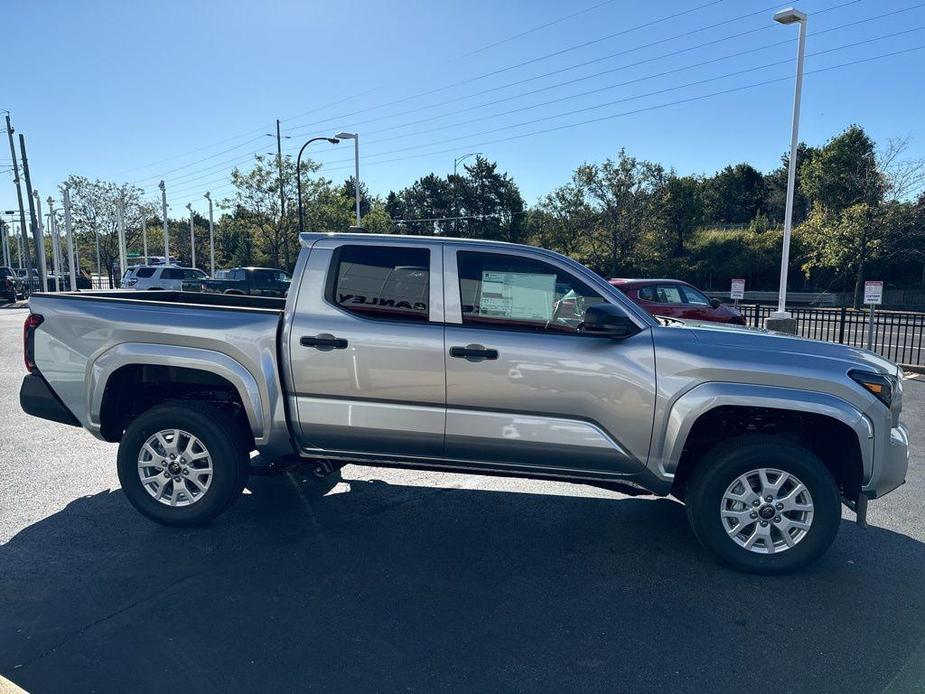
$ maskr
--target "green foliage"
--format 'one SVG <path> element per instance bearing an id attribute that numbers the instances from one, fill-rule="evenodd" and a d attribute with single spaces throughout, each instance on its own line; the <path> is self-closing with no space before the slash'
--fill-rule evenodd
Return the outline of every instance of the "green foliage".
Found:
<path id="1" fill-rule="evenodd" d="M 733 166 L 728 166 L 703 182 L 704 221 L 708 224 L 747 224 L 758 214 L 766 209 L 768 189 L 764 176 L 748 163 L 741 163 Z"/>

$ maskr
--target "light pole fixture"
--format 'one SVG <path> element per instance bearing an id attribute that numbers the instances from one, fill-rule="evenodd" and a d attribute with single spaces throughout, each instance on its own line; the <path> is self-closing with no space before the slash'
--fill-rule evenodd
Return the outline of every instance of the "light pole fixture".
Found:
<path id="1" fill-rule="evenodd" d="M 189 212 L 190 229 L 191 247 L 191 267 L 195 268 L 196 266 L 195 244 L 194 229 L 194 212 L 191 203 L 187 203 L 186 207 Z"/>
<path id="2" fill-rule="evenodd" d="M 210 192 L 206 192 L 203 196 L 207 199 L 209 206 L 209 229 L 210 251 L 210 277 L 214 279 L 215 273 L 214 235 L 213 210 L 213 203 Z"/>
<path id="3" fill-rule="evenodd" d="M 361 228 L 360 199 L 360 186 L 359 163 L 359 137 L 357 133 L 340 132 L 334 137 L 343 140 L 352 139 L 355 143 L 355 197 L 356 219 L 356 227 Z"/>
<path id="4" fill-rule="evenodd" d="M 304 233 L 304 221 L 301 182 L 301 158 L 304 151 L 310 143 L 317 141 L 325 140 L 334 145 L 338 144 L 340 140 L 335 137 L 328 137 L 321 136 L 311 138 L 302 145 L 297 155 L 296 168 L 297 190 L 299 221 L 299 233 Z M 357 215 L 360 209 L 357 206 Z M 359 205 L 358 198 L 357 199 L 357 205 Z"/>
<path id="5" fill-rule="evenodd" d="M 788 177 L 782 250 L 779 294 L 777 311 L 771 314 L 772 319 L 791 319 L 791 315 L 786 309 L 786 300 L 789 258 L 795 190 L 795 182 L 798 148 L 800 107 L 803 76 L 807 22 L 807 14 L 794 8 L 787 8 L 774 14 L 774 20 L 784 25 L 799 24 L 799 31 L 796 74 L 792 118 L 792 125 L 790 155 L 788 165 Z"/>

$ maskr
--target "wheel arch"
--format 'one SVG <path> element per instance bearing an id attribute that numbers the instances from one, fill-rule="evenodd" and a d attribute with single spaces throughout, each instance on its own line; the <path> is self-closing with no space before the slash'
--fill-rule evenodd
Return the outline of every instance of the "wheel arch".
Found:
<path id="1" fill-rule="evenodd" d="M 657 461 L 657 476 L 671 485 L 673 493 L 681 495 L 687 477 L 702 455 L 710 446 L 731 436 L 751 432 L 773 433 L 804 445 L 822 459 L 838 482 L 846 498 L 856 499 L 861 487 L 870 478 L 873 459 L 873 427 L 868 418 L 844 400 L 828 394 L 773 387 L 711 383 L 693 389 L 675 401 L 669 411 Z"/>
<path id="2" fill-rule="evenodd" d="M 158 397 L 143 403 L 148 406 L 177 398 L 178 392 L 187 393 L 197 390 L 226 393 L 230 396 L 228 402 L 240 407 L 252 436 L 258 443 L 268 435 L 269 405 L 262 396 L 257 379 L 241 364 L 227 355 L 211 350 L 178 346 L 141 343 L 121 343 L 108 350 L 95 359 L 88 368 L 87 410 L 90 427 L 106 440 L 118 440 L 122 430 L 122 413 L 126 405 L 135 401 L 129 388 L 153 377 L 161 384 L 173 384 Z"/>

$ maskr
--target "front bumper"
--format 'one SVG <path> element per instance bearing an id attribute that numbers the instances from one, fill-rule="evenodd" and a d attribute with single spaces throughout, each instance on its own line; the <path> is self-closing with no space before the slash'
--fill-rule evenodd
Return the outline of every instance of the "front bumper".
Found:
<path id="1" fill-rule="evenodd" d="M 909 457 L 909 440 L 907 428 L 902 424 L 898 424 L 898 426 L 891 428 L 889 441 L 879 459 L 875 460 L 873 473 L 868 483 L 863 487 L 862 492 L 868 499 L 877 499 L 905 483 Z"/>

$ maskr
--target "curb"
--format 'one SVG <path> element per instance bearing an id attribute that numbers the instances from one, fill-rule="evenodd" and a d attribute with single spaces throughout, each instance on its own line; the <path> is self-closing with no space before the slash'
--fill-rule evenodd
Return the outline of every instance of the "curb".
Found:
<path id="1" fill-rule="evenodd" d="M 28 308 L 28 298 L 20 301 L 4 304 L 0 308 L 1 309 L 19 309 Z M 1 689 L 0 693 L 2 693 Z"/>

